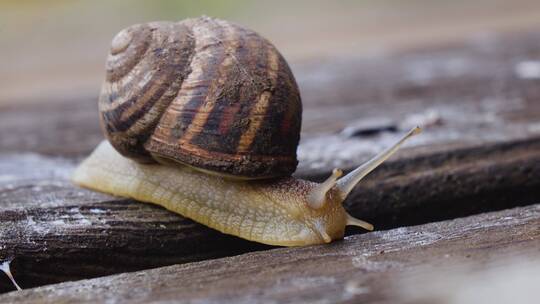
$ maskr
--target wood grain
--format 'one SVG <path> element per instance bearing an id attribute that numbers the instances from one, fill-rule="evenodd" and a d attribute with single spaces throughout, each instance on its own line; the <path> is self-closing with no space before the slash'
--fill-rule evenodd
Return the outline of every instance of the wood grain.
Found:
<path id="1" fill-rule="evenodd" d="M 444 271 L 448 275 L 450 270 L 460 272 L 467 263 L 479 269 L 492 265 L 506 266 L 499 261 L 512 257 L 528 258 L 540 262 L 540 204 L 447 221 L 351 236 L 342 241 L 328 245 L 299 248 L 281 248 L 221 259 L 178 265 L 75 282 L 70 282 L 0 295 L 0 303 L 144 303 L 152 302 L 199 303 L 355 303 L 362 302 L 393 303 L 407 301 L 396 292 L 397 286 L 409 285 L 423 275 Z M 417 296 L 433 292 L 413 285 Z M 535 295 L 535 290 L 527 289 L 526 298 Z M 438 275 L 436 279 L 444 281 L 448 276 Z"/>
<path id="2" fill-rule="evenodd" d="M 15 258 L 12 265 L 17 276 L 23 286 L 32 286 L 180 263 L 233 255 L 249 251 L 270 248 L 265 246 L 224 235 L 155 206 L 113 197 L 74 187 L 68 180 L 76 162 L 34 155 L 18 155 L 9 157 L 0 157 L 0 168 L 9 181 L 0 182 L 0 259 Z M 533 203 L 540 197 L 538 184 L 540 180 L 540 141 L 529 141 L 484 147 L 472 150 L 456 151 L 447 155 L 436 154 L 430 157 L 402 159 L 392 162 L 357 188 L 345 205 L 357 217 L 372 221 L 380 229 L 422 223 L 486 211 Z M 361 230 L 349 230 L 349 233 L 357 233 Z M 4 281 L 0 287 L 9 288 Z"/>

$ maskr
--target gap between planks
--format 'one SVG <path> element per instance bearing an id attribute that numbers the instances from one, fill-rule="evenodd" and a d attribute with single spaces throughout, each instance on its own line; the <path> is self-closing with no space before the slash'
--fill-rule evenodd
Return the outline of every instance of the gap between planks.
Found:
<path id="1" fill-rule="evenodd" d="M 144 303 L 148 302 L 203 303 L 251 303 L 272 302 L 289 303 L 310 302 L 333 303 L 370 302 L 385 303 L 408 302 L 404 294 L 417 300 L 446 303 L 448 293 L 435 294 L 428 287 L 438 281 L 445 281 L 452 272 L 459 278 L 466 278 L 469 271 L 493 267 L 509 267 L 504 261 L 515 261 L 526 258 L 535 261 L 535 266 L 540 265 L 540 204 L 511 209 L 452 220 L 351 236 L 342 241 L 328 245 L 297 248 L 282 248 L 219 259 L 166 267 L 93 279 L 47 286 L 0 295 L 0 303 L 24 303 Z M 536 291 L 530 283 L 521 298 L 535 297 Z M 488 286 L 477 280 L 469 282 L 489 290 Z M 466 287 L 458 284 L 455 293 Z M 422 289 L 415 283 L 422 282 L 424 277 L 424 284 Z M 425 278 L 433 278 L 432 282 L 426 282 Z M 504 289 L 513 285 L 501 285 Z M 501 291 L 491 290 L 496 294 Z"/>

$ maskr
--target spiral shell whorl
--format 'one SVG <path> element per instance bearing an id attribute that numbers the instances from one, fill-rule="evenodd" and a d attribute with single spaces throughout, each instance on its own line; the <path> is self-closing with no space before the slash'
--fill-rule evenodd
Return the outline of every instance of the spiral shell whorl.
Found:
<path id="1" fill-rule="evenodd" d="M 100 97 L 99 104 L 102 127 L 111 144 L 123 155 L 143 162 L 166 159 L 190 165 L 194 167 L 227 175 L 255 178 L 290 175 L 297 167 L 296 148 L 299 138 L 302 107 L 297 85 L 287 64 L 277 50 L 267 41 L 255 33 L 225 21 L 203 17 L 179 22 L 157 22 L 132 26 L 122 31 L 114 38 L 107 62 L 107 76 Z"/>

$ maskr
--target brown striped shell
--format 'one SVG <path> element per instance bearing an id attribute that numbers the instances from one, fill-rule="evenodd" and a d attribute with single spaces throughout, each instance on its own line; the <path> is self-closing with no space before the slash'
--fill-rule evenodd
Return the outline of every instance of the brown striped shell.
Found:
<path id="1" fill-rule="evenodd" d="M 226 21 L 205 17 L 177 22 L 157 22 L 135 25 L 121 31 L 113 40 L 106 66 L 106 79 L 99 98 L 99 109 L 102 128 L 111 144 L 123 155 L 141 162 L 172 161 L 223 175 L 245 178 L 264 178 L 290 175 L 297 167 L 296 150 L 300 135 L 302 105 L 296 82 L 286 62 L 273 45 L 256 33 Z"/>

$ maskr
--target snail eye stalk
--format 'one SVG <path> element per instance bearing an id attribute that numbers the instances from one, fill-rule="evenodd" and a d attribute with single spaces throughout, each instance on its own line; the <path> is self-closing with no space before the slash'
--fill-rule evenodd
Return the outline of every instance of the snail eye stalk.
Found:
<path id="1" fill-rule="evenodd" d="M 393 145 L 383 151 L 342 178 L 337 182 L 337 187 L 341 196 L 343 201 L 349 195 L 352 190 L 358 183 L 362 179 L 386 160 L 397 151 L 402 144 L 408 139 L 413 136 L 421 132 L 421 128 L 417 126 L 412 129 L 408 132 Z"/>
<path id="2" fill-rule="evenodd" d="M 336 185 L 338 178 L 342 176 L 343 173 L 342 170 L 336 168 L 333 170 L 332 175 L 329 176 L 326 181 L 325 181 L 314 188 L 311 191 L 308 195 L 307 198 L 308 205 L 312 208 L 317 209 L 323 207 L 326 201 L 326 195 L 329 190 Z"/>

